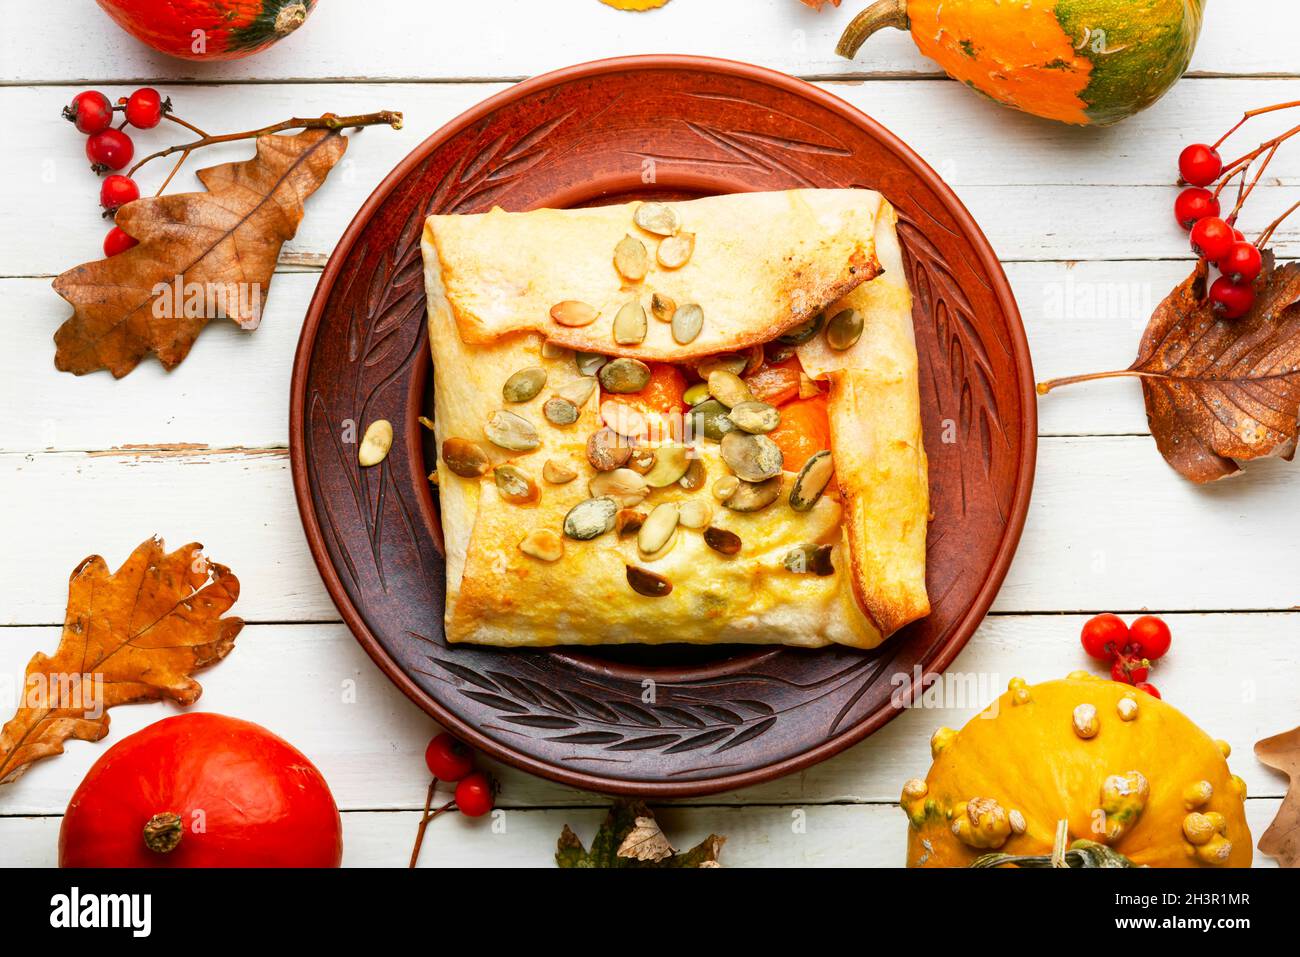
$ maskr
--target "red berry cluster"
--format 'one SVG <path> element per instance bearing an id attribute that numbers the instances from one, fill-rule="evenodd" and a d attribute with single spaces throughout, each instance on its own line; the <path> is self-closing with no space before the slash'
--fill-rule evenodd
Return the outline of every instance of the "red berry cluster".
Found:
<path id="1" fill-rule="evenodd" d="M 1175 214 L 1181 226 L 1190 231 L 1191 248 L 1198 256 L 1217 266 L 1220 274 L 1210 286 L 1209 297 L 1213 310 L 1227 318 L 1238 318 L 1250 310 L 1255 298 L 1253 283 L 1263 267 L 1259 248 L 1246 240 L 1244 234 L 1230 223 L 1235 214 L 1226 219 L 1221 218 L 1218 194 L 1207 189 L 1220 175 L 1223 169 L 1221 157 L 1215 147 L 1198 143 L 1185 148 L 1178 159 L 1181 179 L 1189 185 L 1175 200 Z"/>
<path id="2" fill-rule="evenodd" d="M 467 746 L 449 734 L 444 732 L 433 738 L 425 751 L 426 764 L 436 781 L 456 782 L 454 801 L 456 808 L 469 817 L 479 817 L 491 811 L 494 805 L 495 785 L 491 778 L 483 772 L 474 770 L 474 752 Z"/>
<path id="3" fill-rule="evenodd" d="M 1111 665 L 1111 676 L 1113 680 L 1134 685 L 1139 689 L 1158 698 L 1161 694 L 1147 680 L 1152 662 L 1165 655 L 1171 646 L 1171 632 L 1166 623 L 1158 617 L 1149 615 L 1141 616 L 1128 625 L 1116 615 L 1107 613 L 1090 618 L 1084 625 L 1081 634 L 1082 645 L 1088 655 Z"/>
<path id="4" fill-rule="evenodd" d="M 445 731 L 433 738 L 426 749 L 425 760 L 433 778 L 429 785 L 424 812 L 420 821 L 410 861 L 410 867 L 414 868 L 418 861 L 427 827 L 434 818 L 454 808 L 469 817 L 480 817 L 493 809 L 497 783 L 484 772 L 474 770 L 474 751 Z M 438 781 L 456 782 L 453 800 L 436 809 L 431 808 Z"/>
<path id="5" fill-rule="evenodd" d="M 1217 267 L 1220 275 L 1210 285 L 1208 298 L 1214 311 L 1225 318 L 1238 318 L 1248 313 L 1255 301 L 1254 283 L 1262 268 L 1262 249 L 1278 225 L 1295 207 L 1268 227 L 1254 244 L 1249 242 L 1235 224 L 1242 207 L 1282 143 L 1300 131 L 1300 126 L 1270 139 L 1225 164 L 1217 148 L 1252 117 L 1300 106 L 1300 100 L 1250 110 L 1214 144 L 1194 143 L 1183 149 L 1178 160 L 1180 183 L 1187 185 L 1175 199 L 1174 210 L 1178 223 L 1190 233 L 1191 248 L 1200 258 Z M 1227 215 L 1221 213 L 1220 194 L 1233 179 L 1238 179 L 1237 200 Z"/>
<path id="6" fill-rule="evenodd" d="M 107 96 L 97 91 L 82 91 L 63 110 L 63 116 L 87 136 L 85 152 L 93 171 L 99 174 L 121 170 L 130 164 L 135 154 L 134 142 L 125 130 L 128 125 L 141 130 L 155 128 L 171 110 L 170 100 L 162 98 L 156 89 L 146 87 L 136 90 L 128 97 L 119 98 L 117 105 L 112 105 Z M 139 187 L 131 177 L 114 172 L 102 181 L 100 193 L 100 203 L 107 216 L 140 196 Z M 104 239 L 105 256 L 113 256 L 138 244 L 136 240 L 115 225 Z M 124 115 L 119 126 L 113 125 L 116 111 Z"/>

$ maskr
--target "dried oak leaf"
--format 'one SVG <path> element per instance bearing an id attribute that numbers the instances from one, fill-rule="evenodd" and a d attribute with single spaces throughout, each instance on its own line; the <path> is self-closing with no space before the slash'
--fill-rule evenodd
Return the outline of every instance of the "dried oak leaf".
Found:
<path id="1" fill-rule="evenodd" d="M 0 783 L 15 780 L 33 761 L 62 752 L 67 739 L 97 741 L 109 732 L 108 708 L 123 704 L 166 699 L 185 705 L 195 702 L 203 690 L 190 674 L 227 656 L 244 622 L 236 617 L 223 617 L 239 596 L 239 582 L 227 567 L 206 561 L 200 544 L 190 544 L 168 554 L 158 537 L 143 542 L 114 574 L 99 555 L 84 559 L 71 574 L 67 610 L 61 641 L 55 655 L 36 654 L 27 667 L 21 703 L 14 717 L 0 729 Z"/>
<path id="2" fill-rule="evenodd" d="M 131 371 L 147 354 L 154 353 L 168 370 L 183 361 L 208 319 L 225 315 L 247 330 L 257 327 L 281 246 L 296 233 L 306 198 L 317 189 L 347 148 L 347 139 L 336 130 L 310 129 L 294 135 L 267 135 L 257 138 L 255 158 L 203 169 L 197 174 L 206 191 L 140 199 L 119 209 L 115 223 L 140 243 L 116 256 L 74 267 L 55 278 L 52 288 L 75 308 L 73 314 L 55 333 L 57 369 L 79 375 L 107 368 L 118 379 Z"/>
<path id="3" fill-rule="evenodd" d="M 692 849 L 679 854 L 674 852 L 651 812 L 643 802 L 620 800 L 611 808 L 593 840 L 591 849 L 587 850 L 571 829 L 566 824 L 557 844 L 556 863 L 560 868 L 705 868 L 720 867 L 718 856 L 726 838 L 711 834 Z"/>
<path id="4" fill-rule="evenodd" d="M 1255 754 L 1262 763 L 1286 774 L 1291 779 L 1287 794 L 1274 819 L 1259 841 L 1258 847 L 1261 852 L 1276 859 L 1282 867 L 1300 867 L 1300 727 L 1255 743 Z"/>

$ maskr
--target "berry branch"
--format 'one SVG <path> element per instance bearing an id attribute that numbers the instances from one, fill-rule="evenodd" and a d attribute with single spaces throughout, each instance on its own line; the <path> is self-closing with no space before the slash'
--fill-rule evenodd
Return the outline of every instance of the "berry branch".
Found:
<path id="1" fill-rule="evenodd" d="M 112 218 L 118 209 L 140 197 L 140 189 L 133 177 L 146 163 L 169 155 L 180 154 L 153 196 L 161 195 L 193 152 L 206 146 L 254 138 L 291 129 L 353 129 L 373 125 L 388 125 L 395 129 L 401 129 L 403 117 L 400 112 L 386 111 L 343 117 L 330 113 L 308 118 L 293 118 L 255 130 L 214 136 L 192 123 L 174 114 L 170 98 L 163 98 L 156 90 L 146 87 L 120 98 L 114 107 L 103 93 L 91 90 L 79 93 L 61 113 L 87 136 L 85 151 L 94 172 L 101 174 L 113 171 L 101 184 L 100 201 L 106 218 Z M 148 155 L 131 165 L 135 152 L 134 144 L 126 129 L 127 125 L 143 131 L 158 126 L 164 119 L 190 131 L 198 138 L 190 142 L 171 146 Z M 104 256 L 111 257 L 136 245 L 136 240 L 114 225 L 104 240 Z M 114 126 L 114 116 L 120 112 L 123 118 L 120 126 Z M 125 174 L 117 172 L 131 166 Z"/>
<path id="2" fill-rule="evenodd" d="M 172 146 L 148 155 L 132 166 L 127 175 L 132 175 L 147 162 L 179 152 L 189 153 L 196 149 L 217 144 L 259 137 L 291 129 L 328 129 L 333 130 L 378 125 L 388 125 L 395 129 L 400 129 L 403 121 L 402 113 L 391 111 L 381 111 L 373 113 L 342 117 L 329 113 L 313 118 L 293 118 L 250 131 L 212 136 L 206 135 L 190 143 Z"/>
<path id="3" fill-rule="evenodd" d="M 1255 300 L 1254 282 L 1262 268 L 1262 252 L 1278 227 L 1298 206 L 1293 206 L 1266 229 L 1252 245 L 1236 226 L 1237 218 L 1283 144 L 1300 132 L 1300 124 L 1269 139 L 1224 165 L 1218 148 L 1251 118 L 1300 106 L 1300 99 L 1249 110 L 1212 145 L 1196 143 L 1184 148 L 1179 157 L 1179 183 L 1188 187 L 1180 192 L 1174 205 L 1176 219 L 1190 234 L 1191 247 L 1198 256 L 1218 268 L 1220 275 L 1210 284 L 1207 297 L 1216 313 L 1230 319 L 1240 318 L 1249 311 Z M 1237 183 L 1237 196 L 1230 213 L 1221 217 L 1220 195 L 1235 179 Z"/>

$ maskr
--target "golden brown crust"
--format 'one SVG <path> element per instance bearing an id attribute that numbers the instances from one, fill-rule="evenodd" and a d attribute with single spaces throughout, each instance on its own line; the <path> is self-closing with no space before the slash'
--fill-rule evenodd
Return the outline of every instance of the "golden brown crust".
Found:
<path id="1" fill-rule="evenodd" d="M 847 353 L 822 354 L 815 342 L 799 349 L 808 370 L 831 382 L 830 417 L 840 496 L 826 495 L 811 512 L 801 514 L 779 504 L 754 514 L 734 513 L 719 505 L 706 490 L 691 494 L 675 487 L 655 491 L 642 510 L 669 499 L 705 498 L 715 509 L 713 523 L 742 537 L 742 553 L 729 559 L 708 548 L 698 530 L 679 530 L 669 553 L 648 562 L 639 555 L 634 541 L 610 533 L 591 541 L 564 540 L 564 556 L 550 564 L 521 553 L 518 541 L 533 528 L 561 529 L 565 512 L 589 495 L 583 441 L 598 425 L 597 399 L 589 400 L 575 426 L 552 428 L 541 415 L 541 406 L 559 385 L 577 376 L 572 358 L 544 356 L 541 336 L 508 321 L 486 329 L 456 290 L 482 285 L 473 277 L 494 269 L 453 248 L 466 237 L 444 217 L 431 219 L 424 234 L 430 335 L 437 371 L 435 375 L 437 442 L 454 435 L 481 441 L 484 418 L 501 405 L 501 383 L 520 367 L 537 364 L 548 370 L 548 384 L 535 399 L 510 408 L 537 425 L 543 445 L 532 453 L 512 454 L 488 447 L 495 462 L 507 461 L 529 473 L 542 488 L 541 502 L 524 509 L 501 500 L 490 474 L 478 480 L 458 477 L 438 463 L 442 515 L 448 550 L 447 640 L 510 645 L 694 642 L 778 643 L 814 647 L 835 643 L 869 649 L 902 624 L 924 614 L 924 518 L 928 506 L 907 288 L 879 280 L 859 286 L 860 276 L 879 272 L 873 249 L 880 244 L 888 280 L 901 281 L 891 210 L 872 195 L 834 197 L 834 208 L 871 211 L 871 232 L 865 241 L 855 237 L 838 274 L 822 270 L 811 287 L 806 274 L 779 280 L 785 295 L 807 300 L 775 310 L 755 297 L 753 275 L 728 280 L 750 284 L 748 305 L 707 352 L 732 351 L 770 339 L 829 302 L 809 299 L 813 287 L 832 299 L 852 289 L 834 308 L 857 306 L 869 317 L 863 342 Z M 805 541 L 830 544 L 836 573 L 827 577 L 791 574 L 781 566 L 786 552 Z M 640 564 L 675 583 L 669 596 L 649 599 L 629 589 L 625 565 Z M 579 478 L 566 485 L 549 485 L 540 478 L 544 462 L 559 456 L 578 464 Z M 726 473 L 715 443 L 702 446 L 709 483 Z M 616 348 L 611 338 L 592 351 L 657 359 L 651 348 Z M 584 346 L 566 333 L 577 331 L 550 324 L 551 343 Z M 773 198 L 748 195 L 730 201 L 772 208 Z M 574 260 L 565 244 L 546 240 L 530 241 Z M 829 196 L 800 201 L 809 208 L 826 208 Z M 703 214 L 692 212 L 702 235 L 712 230 Z M 911 531 L 916 515 L 921 516 L 920 550 Z M 671 360 L 690 358 L 686 350 L 675 346 Z M 743 299 L 739 290 L 717 293 Z M 786 495 L 794 477 L 786 473 Z"/>
<path id="2" fill-rule="evenodd" d="M 673 204 L 685 230 L 696 233 L 695 251 L 686 266 L 669 270 L 653 265 L 642 283 L 625 283 L 613 265 L 613 249 L 625 235 L 642 240 L 653 259 L 657 238 L 638 229 L 631 220 L 638 203 L 571 211 L 541 210 L 517 214 L 496 210 L 482 215 L 429 217 L 426 228 L 461 340 L 471 345 L 488 344 L 509 333 L 534 331 L 567 348 L 666 361 L 681 361 L 770 341 L 877 275 L 874 248 L 875 221 L 881 202 L 878 194 L 864 190 L 797 190 L 784 192 L 745 194 L 743 203 L 727 195 Z M 646 307 L 655 292 L 678 302 L 703 304 L 707 316 L 700 336 L 685 346 L 674 341 L 667 323 L 650 321 L 646 340 L 638 346 L 619 346 L 611 329 L 618 308 L 634 298 Z M 581 327 L 562 326 L 549 317 L 551 306 L 566 300 L 580 300 L 599 311 L 594 323 Z"/>

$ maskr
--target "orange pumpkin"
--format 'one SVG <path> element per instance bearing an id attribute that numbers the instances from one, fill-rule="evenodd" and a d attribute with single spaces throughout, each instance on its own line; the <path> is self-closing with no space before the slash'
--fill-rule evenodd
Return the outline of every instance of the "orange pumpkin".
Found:
<path id="1" fill-rule="evenodd" d="M 1148 107 L 1158 99 L 1184 74 L 1198 38 L 1205 0 L 1145 0 L 1140 4 L 1115 0 L 1036 0 L 1024 3 L 995 0 L 878 0 L 850 23 L 836 50 L 851 59 L 869 35 L 886 26 L 909 30 L 917 47 L 953 77 L 999 102 L 1035 115 L 1077 125 L 1109 125 Z"/>

